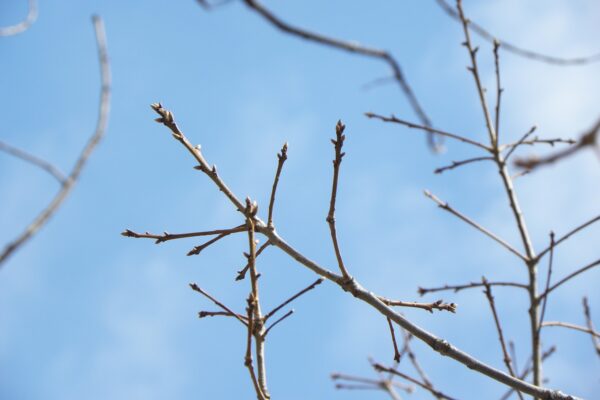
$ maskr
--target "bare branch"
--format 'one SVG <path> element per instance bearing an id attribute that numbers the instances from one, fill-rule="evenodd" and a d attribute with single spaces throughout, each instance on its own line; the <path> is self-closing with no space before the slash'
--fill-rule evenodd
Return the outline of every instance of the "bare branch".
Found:
<path id="1" fill-rule="evenodd" d="M 485 156 L 483 157 L 477 157 L 464 160 L 460 161 L 453 161 L 450 165 L 438 168 L 434 170 L 435 175 L 436 174 L 440 174 L 444 172 L 444 171 L 451 170 L 464 165 L 473 163 L 486 160 L 494 160 L 494 157 Z"/>
<path id="2" fill-rule="evenodd" d="M 451 290 L 455 292 L 458 292 L 462 290 L 481 287 L 484 286 L 482 282 L 469 282 L 471 283 L 460 285 L 445 285 L 441 287 L 429 288 L 425 288 L 419 287 L 418 290 L 419 295 L 423 296 L 425 294 L 435 292 Z M 527 285 L 513 282 L 488 282 L 488 286 L 498 286 L 515 287 L 523 289 L 528 289 Z"/>
<path id="3" fill-rule="evenodd" d="M 516 375 L 511 362 L 512 361 L 509 355 L 506 345 L 501 324 L 496 310 L 494 298 L 492 294 L 491 286 L 488 283 L 484 276 L 482 282 L 485 288 L 484 292 L 490 306 L 494 320 L 497 332 L 503 355 L 503 360 L 511 376 L 516 377 Z M 523 400 L 523 396 L 518 390 L 517 393 L 520 399 Z"/>
<path id="4" fill-rule="evenodd" d="M 480 25 L 470 20 L 470 29 L 484 39 L 492 43 L 498 41 L 503 49 L 516 55 L 532 60 L 560 66 L 583 65 L 600 61 L 600 53 L 585 57 L 565 58 L 548 55 L 533 51 L 524 49 L 518 46 L 505 41 L 497 39 L 496 35 L 489 32 Z M 436 0 L 437 4 L 446 12 L 446 14 L 460 22 L 459 14 L 444 0 Z"/>
<path id="5" fill-rule="evenodd" d="M 386 318 L 389 328 L 391 337 L 394 351 L 394 356 L 393 358 L 396 363 L 400 363 L 401 355 L 399 351 L 396 339 L 394 328 L 392 324 L 392 321 L 388 318 Z"/>
<path id="6" fill-rule="evenodd" d="M 199 318 L 212 317 L 218 316 L 235 317 L 235 315 L 232 315 L 230 312 L 226 311 L 200 311 L 198 314 Z M 236 314 L 238 318 L 246 319 L 247 317 L 240 314 Z"/>
<path id="7" fill-rule="evenodd" d="M 530 358 L 527 363 L 523 371 L 519 376 L 519 379 L 526 379 L 529 374 L 531 374 L 532 370 L 531 362 L 531 358 Z M 545 360 L 549 357 L 556 351 L 556 348 L 557 347 L 553 346 L 541 354 L 541 358 L 543 362 Z M 514 391 L 514 389 L 510 389 L 502 396 L 500 400 L 505 400 L 509 398 Z"/>
<path id="8" fill-rule="evenodd" d="M 304 294 L 313 289 L 318 285 L 322 283 L 324 280 L 323 278 L 319 278 L 309 286 L 303 289 L 282 303 L 269 312 L 263 317 L 265 322 L 271 317 L 278 311 L 285 306 Z"/>
<path id="9" fill-rule="evenodd" d="M 110 107 L 111 80 L 104 25 L 100 17 L 94 16 L 92 19 L 95 31 L 101 75 L 101 84 L 100 101 L 97 121 L 95 130 L 80 154 L 73 168 L 64 182 L 60 190 L 46 208 L 40 212 L 36 218 L 27 227 L 20 235 L 6 246 L 0 255 L 0 267 L 5 263 L 10 256 L 40 230 L 56 212 L 71 192 L 86 164 L 89 158 L 104 135 L 106 129 Z"/>
<path id="10" fill-rule="evenodd" d="M 424 191 L 425 196 L 429 198 L 435 202 L 441 208 L 449 212 L 481 232 L 487 236 L 494 240 L 512 253 L 516 255 L 523 260 L 526 260 L 525 256 L 523 255 L 511 245 L 507 242 L 472 220 L 463 214 L 457 211 L 448 204 L 448 203 L 441 200 L 437 197 L 428 191 Z"/>
<path id="11" fill-rule="evenodd" d="M 501 85 L 500 75 L 499 56 L 498 51 L 500 46 L 500 42 L 498 40 L 494 40 L 493 43 L 494 47 L 493 50 L 495 65 L 496 87 L 496 102 L 494 123 L 495 133 L 499 136 L 500 113 L 501 103 L 501 96 L 504 90 Z"/>
<path id="12" fill-rule="evenodd" d="M 244 232 L 248 229 L 245 224 L 229 229 L 221 229 L 209 231 L 204 231 L 187 233 L 177 234 L 171 234 L 165 231 L 162 235 L 152 234 L 147 232 L 143 233 L 137 233 L 128 229 L 127 229 L 121 233 L 122 236 L 136 238 L 143 238 L 156 239 L 155 243 L 157 244 L 171 240 L 194 237 L 205 236 L 219 235 L 224 234 L 228 234 L 240 232 Z"/>
<path id="13" fill-rule="evenodd" d="M 555 237 L 554 232 L 550 231 L 550 253 L 548 266 L 548 270 L 546 282 L 545 291 L 549 289 L 551 279 L 553 263 L 553 259 L 555 243 Z M 545 313 L 548 297 L 544 297 L 542 304 L 540 320 L 538 330 L 538 336 L 543 324 Z"/>
<path id="14" fill-rule="evenodd" d="M 290 310 L 285 314 L 274 322 L 267 328 L 263 334 L 263 338 L 265 338 L 272 328 L 290 316 L 294 313 L 294 309 Z"/>
<path id="15" fill-rule="evenodd" d="M 331 141 L 335 149 L 335 158 L 333 161 L 333 178 L 329 211 L 326 220 L 328 223 L 336 257 L 340 271 L 344 277 L 348 279 L 350 276 L 344 265 L 338 243 L 335 222 L 335 209 L 338 181 L 339 171 L 342 160 L 345 154 L 342 150 L 345 137 L 343 133 L 345 129 L 345 125 L 339 120 L 336 126 L 336 139 L 332 139 Z"/>
<path id="16" fill-rule="evenodd" d="M 235 317 L 239 321 L 246 326 L 249 324 L 243 319 L 242 319 L 240 315 L 236 313 L 212 296 L 207 292 L 201 288 L 195 283 L 190 283 L 189 286 L 195 291 L 201 294 L 210 300 L 216 305 L 225 311 L 229 315 Z M 199 318 L 202 318 L 201 314 L 199 312 Z"/>
<path id="17" fill-rule="evenodd" d="M 557 246 L 568 239 L 575 234 L 588 227 L 596 222 L 600 221 L 600 214 L 573 229 L 561 237 L 557 240 L 555 242 L 553 247 Z M 538 259 L 540 259 L 547 253 L 552 249 L 552 246 L 549 246 L 538 254 Z"/>
<path id="18" fill-rule="evenodd" d="M 0 150 L 6 153 L 16 157 L 40 168 L 48 173 L 53 177 L 62 185 L 64 185 L 66 181 L 66 177 L 57 167 L 50 163 L 25 151 L 10 145 L 0 140 Z"/>
<path id="19" fill-rule="evenodd" d="M 506 162 L 507 161 L 515 150 L 520 146 L 524 144 L 528 144 L 532 145 L 536 142 L 535 141 L 531 141 L 527 142 L 527 138 L 536 131 L 537 127 L 538 126 L 534 125 L 521 137 L 521 139 L 515 143 L 501 146 L 498 150 L 502 151 L 508 148 L 509 150 L 504 158 Z"/>
<path id="20" fill-rule="evenodd" d="M 560 321 L 547 321 L 542 323 L 542 327 L 561 327 L 579 331 L 582 332 L 587 333 L 595 338 L 600 338 L 600 332 L 598 332 L 593 329 L 586 327 L 578 325 Z"/>
<path id="21" fill-rule="evenodd" d="M 280 175 L 284 164 L 287 159 L 287 152 L 288 146 L 287 141 L 283 146 L 280 153 L 277 154 L 278 160 L 278 164 L 276 173 L 271 193 L 269 206 L 268 217 L 268 223 L 267 223 L 269 227 L 273 227 L 273 211 L 275 200 L 276 191 Z"/>
<path id="22" fill-rule="evenodd" d="M 242 270 L 238 271 L 238 273 L 235 280 L 238 281 L 243 280 L 251 264 L 247 263 L 245 267 Z M 272 244 L 268 241 L 267 241 L 258 249 L 255 256 L 258 257 L 263 251 L 264 250 Z"/>
<path id="23" fill-rule="evenodd" d="M 396 300 L 392 300 L 379 296 L 379 299 L 385 304 L 389 306 L 395 306 L 415 308 L 420 308 L 433 313 L 433 310 L 448 311 L 454 313 L 456 312 L 457 306 L 455 303 L 444 303 L 443 300 L 438 300 L 434 302 L 430 303 L 409 302 Z"/>
<path id="24" fill-rule="evenodd" d="M 224 232 L 202 244 L 203 245 L 196 246 L 186 254 L 187 256 L 198 255 L 205 249 L 216 242 L 228 236 L 233 233 L 247 231 L 247 227 L 238 227 Z"/>
<path id="25" fill-rule="evenodd" d="M 377 114 L 370 112 L 368 112 L 364 115 L 369 118 L 373 118 L 378 119 L 385 122 L 390 122 L 399 124 L 405 126 L 409 128 L 416 129 L 446 137 L 476 146 L 489 152 L 491 152 L 491 148 L 481 143 L 471 139 L 455 134 L 436 129 L 426 125 L 417 124 L 404 120 L 398 118 L 393 115 L 387 117 Z"/>
<path id="26" fill-rule="evenodd" d="M 254 330 L 254 322 L 255 310 L 254 312 L 255 301 L 251 293 L 247 300 L 248 307 L 247 308 L 247 317 L 248 321 L 247 328 L 247 342 L 246 351 L 244 364 L 249 371 L 250 376 L 256 393 L 259 400 L 266 400 L 270 397 L 265 396 L 262 390 L 256 375 L 254 368 L 252 354 L 251 350 L 252 348 L 252 339 Z"/>
<path id="27" fill-rule="evenodd" d="M 37 20 L 38 14 L 37 0 L 28 0 L 28 12 L 24 20 L 14 25 L 9 26 L 5 27 L 0 27 L 0 37 L 12 36 L 23 32 L 30 28 L 31 25 Z"/>
<path id="28" fill-rule="evenodd" d="M 600 357 L 600 340 L 597 339 L 600 338 L 600 334 L 596 333 L 591 319 L 591 313 L 587 297 L 584 296 L 582 300 L 584 311 L 584 315 L 586 320 L 586 324 L 592 339 L 593 344 L 597 353 Z"/>
<path id="29" fill-rule="evenodd" d="M 599 265 L 600 265 L 600 259 L 599 259 L 573 272 L 562 279 L 556 283 L 539 295 L 538 300 L 539 301 L 541 300 L 554 290 L 571 279 L 588 270 Z"/>

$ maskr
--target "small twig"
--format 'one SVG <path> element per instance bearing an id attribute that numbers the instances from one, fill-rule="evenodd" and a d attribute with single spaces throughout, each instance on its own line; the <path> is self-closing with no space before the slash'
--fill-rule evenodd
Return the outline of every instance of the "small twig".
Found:
<path id="1" fill-rule="evenodd" d="M 64 174 L 55 166 L 49 162 L 33 155 L 27 152 L 16 147 L 10 145 L 0 140 L 0 150 L 6 153 L 16 157 L 40 168 L 48 173 L 53 177 L 63 186 L 66 182 L 66 178 Z"/>
<path id="2" fill-rule="evenodd" d="M 46 208 L 40 212 L 37 216 L 16 239 L 6 245 L 0 256 L 0 267 L 19 248 L 39 231 L 59 209 L 72 190 L 85 166 L 89 158 L 104 135 L 106 130 L 110 107 L 111 81 L 110 68 L 106 44 L 106 38 L 103 21 L 99 16 L 93 16 L 92 19 L 94 25 L 101 74 L 101 82 L 100 101 L 97 121 L 94 133 L 89 139 L 79 156 L 73 168 L 70 172 L 63 184 L 60 190 Z"/>
<path id="3" fill-rule="evenodd" d="M 156 240 L 155 243 L 157 244 L 171 240 L 194 237 L 203 236 L 210 236 L 215 235 L 228 234 L 240 232 L 244 232 L 248 229 L 245 224 L 228 229 L 221 229 L 209 231 L 193 232 L 189 233 L 175 234 L 171 234 L 165 231 L 162 235 L 152 234 L 147 232 L 143 233 L 137 233 L 128 229 L 127 229 L 121 233 L 122 236 L 136 238 L 147 238 Z"/>
<path id="4" fill-rule="evenodd" d="M 409 128 L 416 129 L 446 137 L 463 142 L 463 143 L 467 143 L 485 150 L 491 153 L 491 148 L 481 143 L 471 139 L 455 134 L 436 129 L 426 125 L 417 124 L 404 120 L 398 118 L 393 115 L 387 117 L 377 114 L 370 112 L 368 112 L 364 115 L 369 118 L 373 118 L 378 119 L 385 122 L 390 122 L 399 124 L 405 126 Z"/>
<path id="5" fill-rule="evenodd" d="M 517 361 L 517 357 L 515 345 L 513 341 L 511 340 L 509 340 L 509 346 L 510 356 L 516 373 L 519 370 Z"/>
<path id="6" fill-rule="evenodd" d="M 273 327 L 274 327 L 281 322 L 294 313 L 294 310 L 292 309 L 285 314 L 281 317 L 272 323 L 265 331 L 262 336 L 265 338 Z"/>
<path id="7" fill-rule="evenodd" d="M 244 0 L 245 4 L 264 18 L 275 27 L 283 32 L 311 42 L 349 52 L 367 57 L 378 59 L 386 63 L 392 71 L 394 77 L 408 101 L 411 107 L 423 125 L 432 126 L 431 121 L 420 104 L 413 90 L 407 81 L 397 60 L 388 51 L 361 45 L 353 41 L 345 41 L 333 38 L 298 27 L 292 26 L 275 15 L 257 0 Z M 428 143 L 433 150 L 437 150 L 439 145 L 435 143 L 434 135 L 428 135 Z"/>
<path id="8" fill-rule="evenodd" d="M 449 212 L 481 232 L 487 236 L 494 240 L 508 250 L 523 260 L 526 260 L 526 257 L 517 250 L 511 245 L 507 242 L 461 213 L 452 208 L 448 203 L 443 201 L 428 191 L 424 191 L 425 196 L 429 198 L 435 202 L 441 208 Z"/>
<path id="9" fill-rule="evenodd" d="M 230 312 L 226 311 L 200 311 L 198 314 L 199 318 L 212 317 L 218 316 L 235 317 L 235 315 L 232 315 Z M 237 317 L 244 319 L 248 318 L 247 317 L 237 313 Z"/>
<path id="10" fill-rule="evenodd" d="M 550 293 L 557 288 L 566 282 L 584 272 L 596 266 L 600 265 L 600 259 L 599 259 L 573 272 L 562 279 L 553 285 L 538 296 L 538 301 L 540 301 Z"/>
<path id="11" fill-rule="evenodd" d="M 14 25 L 9 26 L 5 27 L 0 27 L 0 37 L 11 36 L 21 33 L 29 29 L 32 24 L 37 20 L 38 14 L 37 0 L 28 0 L 28 12 L 24 20 Z"/>
<path id="12" fill-rule="evenodd" d="M 598 141 L 598 132 L 600 132 L 600 119 L 598 119 L 592 128 L 585 132 L 575 144 L 563 150 L 551 154 L 543 158 L 533 157 L 516 159 L 514 163 L 518 167 L 530 170 L 544 165 L 548 165 L 572 155 L 584 148 L 588 147 L 592 147 L 596 145 Z"/>
<path id="13" fill-rule="evenodd" d="M 560 321 L 547 321 L 542 323 L 542 327 L 561 327 L 579 331 L 582 332 L 587 333 L 595 338 L 600 338 L 600 332 L 598 332 L 593 329 L 586 327 L 578 325 Z M 587 315 L 586 318 L 587 320 Z"/>
<path id="14" fill-rule="evenodd" d="M 440 174 L 444 172 L 444 171 L 451 170 L 458 167 L 468 164 L 481 161 L 488 160 L 494 160 L 494 158 L 489 156 L 486 156 L 482 157 L 477 157 L 464 160 L 460 161 L 454 161 L 449 165 L 435 169 L 434 172 L 436 174 Z"/>
<path id="15" fill-rule="evenodd" d="M 304 294 L 309 291 L 313 289 L 324 281 L 324 278 L 319 278 L 309 286 L 303 289 L 279 305 L 269 312 L 263 317 L 265 322 L 271 317 L 278 311 L 285 306 Z"/>
<path id="16" fill-rule="evenodd" d="M 557 246 L 575 234 L 593 224 L 596 222 L 600 221 L 600 214 L 582 224 L 576 227 L 561 237 L 555 241 L 553 248 Z M 548 246 L 547 248 L 540 252 L 538 256 L 538 260 L 542 258 L 544 255 L 550 251 L 552 247 Z"/>
<path id="17" fill-rule="evenodd" d="M 232 229 L 228 232 L 224 232 L 213 238 L 201 245 L 195 247 L 186 254 L 188 256 L 196 255 L 200 254 L 203 250 L 216 242 L 228 236 L 233 233 L 239 232 L 243 232 L 247 230 L 247 227 L 243 226 L 245 227 L 240 227 Z"/>
<path id="18" fill-rule="evenodd" d="M 497 36 L 492 34 L 480 25 L 470 20 L 470 29 L 484 39 L 492 43 L 498 41 L 501 45 L 503 49 L 516 55 L 529 59 L 550 64 L 562 66 L 582 65 L 600 61 L 600 53 L 585 57 L 566 58 L 547 55 L 537 52 L 525 49 L 505 41 L 497 39 Z M 444 0 L 436 0 L 437 4 L 445 11 L 447 15 L 460 22 L 459 14 Z"/>
<path id="19" fill-rule="evenodd" d="M 235 317 L 239 321 L 246 326 L 248 326 L 248 324 L 245 320 L 241 318 L 241 316 L 233 311 L 228 307 L 219 301 L 197 285 L 196 283 L 190 283 L 189 286 L 195 291 L 201 294 L 210 300 L 216 305 L 222 309 L 231 316 Z M 200 312 L 198 317 L 203 318 L 200 316 Z"/>
<path id="20" fill-rule="evenodd" d="M 411 302 L 395 300 L 392 300 L 379 296 L 379 299 L 385 304 L 389 306 L 395 306 L 417 308 L 423 309 L 433 314 L 433 310 L 446 311 L 450 312 L 455 313 L 457 308 L 457 304 L 453 303 L 444 303 L 443 300 L 438 300 L 434 302 L 430 303 Z"/>
<path id="21" fill-rule="evenodd" d="M 406 380 L 419 386 L 428 391 L 438 398 L 450 400 L 455 400 L 454 398 L 450 397 L 439 391 L 426 385 L 426 384 L 416 379 L 396 370 L 396 369 L 386 367 L 378 363 L 374 363 L 373 368 L 379 371 L 388 372 L 392 374 L 396 375 Z"/>
<path id="22" fill-rule="evenodd" d="M 395 362 L 399 363 L 401 358 L 401 355 L 399 351 L 396 339 L 394 328 L 392 323 L 390 319 L 386 318 L 389 328 L 393 346 L 394 352 L 394 358 L 393 358 Z"/>
<path id="23" fill-rule="evenodd" d="M 533 144 L 534 141 L 527 142 L 527 138 L 536 131 L 537 127 L 538 126 L 534 125 L 515 143 L 513 143 L 506 145 L 500 146 L 499 151 L 504 151 L 505 149 L 509 149 L 507 153 L 504 158 L 505 161 L 507 161 L 516 149 L 520 146 L 527 143 Z"/>
<path id="24" fill-rule="evenodd" d="M 586 321 L 587 328 L 591 336 L 592 342 L 599 357 L 600 355 L 600 334 L 597 332 L 595 332 L 591 317 L 591 313 L 587 297 L 583 296 L 582 302 L 584 310 L 584 314 Z"/>
<path id="25" fill-rule="evenodd" d="M 498 51 L 501 45 L 498 40 L 494 40 L 493 43 L 494 48 L 493 49 L 495 69 L 496 83 L 496 102 L 494 122 L 495 131 L 498 136 L 499 134 L 500 116 L 501 100 L 501 96 L 504 90 L 501 85 L 500 75 L 499 56 Z"/>
<path id="26" fill-rule="evenodd" d="M 496 310 L 494 298 L 492 294 L 491 286 L 488 283 L 484 276 L 482 282 L 485 288 L 484 292 L 490 306 L 494 320 L 497 332 L 503 355 L 503 360 L 511 376 L 516 377 L 516 374 L 511 363 L 511 359 L 507 349 L 501 324 Z M 517 393 L 520 399 L 523 400 L 523 395 L 518 390 Z"/>
<path id="27" fill-rule="evenodd" d="M 460 285 L 445 285 L 441 287 L 430 288 L 426 288 L 418 287 L 418 294 L 422 296 L 428 293 L 443 291 L 451 290 L 455 292 L 458 292 L 462 290 L 481 287 L 484 286 L 481 282 L 469 282 L 471 283 Z M 513 282 L 488 282 L 488 285 L 493 286 L 500 286 L 515 287 L 523 289 L 528 289 L 527 285 Z"/>
<path id="28" fill-rule="evenodd" d="M 237 281 L 243 280 L 251 264 L 247 263 L 243 269 L 239 271 L 235 279 Z M 272 244 L 268 241 L 267 241 L 258 249 L 256 253 L 256 257 L 258 257 L 263 251 L 264 250 Z"/>
<path id="29" fill-rule="evenodd" d="M 231 2 L 233 1 L 231 0 L 210 0 L 212 1 L 206 0 L 197 0 L 200 6 L 207 10 L 209 10 L 222 6 Z"/>
<path id="30" fill-rule="evenodd" d="M 268 213 L 268 227 L 273 228 L 273 211 L 275 200 L 276 191 L 281 172 L 284 164 L 287 159 L 287 152 L 288 146 L 287 141 L 283 146 L 280 153 L 277 154 L 278 160 L 278 164 L 276 174 L 274 180 L 270 198 Z"/>
<path id="31" fill-rule="evenodd" d="M 333 177 L 331 194 L 329 211 L 326 220 L 329 226 L 331 236 L 338 265 L 343 277 L 349 280 L 350 276 L 344 264 L 339 247 L 336 230 L 335 217 L 335 208 L 337 192 L 339 172 L 342 160 L 345 154 L 342 150 L 345 138 L 344 132 L 345 126 L 340 120 L 336 125 L 336 139 L 331 140 L 335 150 L 335 157 L 333 161 Z"/>
<path id="32" fill-rule="evenodd" d="M 550 284 L 552 272 L 554 254 L 555 240 L 555 235 L 552 230 L 550 233 L 550 253 L 548 266 L 548 270 L 546 282 L 545 291 L 548 291 Z M 541 313 L 538 331 L 538 336 L 543 324 L 545 313 L 548 297 L 544 297 L 542 304 Z"/>
<path id="33" fill-rule="evenodd" d="M 362 85 L 361 88 L 362 90 L 366 91 L 370 90 L 375 87 L 389 83 L 393 83 L 395 81 L 395 77 L 391 76 L 386 76 L 388 77 L 382 77 L 374 79 Z"/>

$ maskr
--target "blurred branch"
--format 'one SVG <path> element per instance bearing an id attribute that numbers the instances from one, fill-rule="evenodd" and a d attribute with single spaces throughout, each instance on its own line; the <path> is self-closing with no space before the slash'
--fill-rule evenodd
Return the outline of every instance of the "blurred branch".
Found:
<path id="1" fill-rule="evenodd" d="M 469 282 L 471 283 L 460 285 L 445 285 L 441 287 L 430 288 L 426 288 L 418 287 L 418 293 L 422 296 L 425 294 L 434 292 L 452 290 L 455 292 L 458 292 L 462 290 L 480 287 L 484 286 L 484 284 L 480 282 Z M 523 289 L 527 289 L 527 285 L 522 284 L 513 282 L 488 282 L 488 286 L 500 286 L 515 287 Z"/>
<path id="2" fill-rule="evenodd" d="M 57 211 L 68 196 L 76 183 L 89 158 L 104 135 L 107 125 L 110 106 L 111 81 L 109 61 L 106 45 L 106 38 L 103 21 L 99 16 L 94 16 L 92 19 L 95 31 L 101 75 L 101 90 L 97 124 L 94 132 L 80 154 L 73 168 L 62 185 L 61 188 L 47 207 L 39 213 L 33 222 L 29 224 L 25 230 L 15 239 L 6 246 L 0 255 L 0 267 L 5 263 L 10 256 L 39 231 Z"/>
<path id="3" fill-rule="evenodd" d="M 23 32 L 30 28 L 31 25 L 37 20 L 38 14 L 37 0 L 28 0 L 28 12 L 24 20 L 14 25 L 5 27 L 0 27 L 0 37 L 12 36 Z"/>
<path id="4" fill-rule="evenodd" d="M 598 356 L 600 356 L 600 339 L 599 341 L 600 335 L 596 332 L 595 332 L 591 317 L 591 313 L 587 297 L 583 297 L 582 302 L 584 310 L 584 316 L 586 320 L 586 324 L 590 334 L 591 334 L 591 338 L 595 349 Z"/>
<path id="5" fill-rule="evenodd" d="M 565 58 L 548 55 L 522 48 L 506 41 L 497 39 L 497 37 L 475 22 L 470 21 L 471 30 L 484 39 L 491 43 L 498 42 L 504 50 L 525 58 L 549 64 L 564 66 L 575 65 L 583 65 L 600 61 L 600 53 L 585 57 Z M 460 15 L 444 0 L 436 0 L 437 4 L 452 18 L 460 22 Z"/>
<path id="6" fill-rule="evenodd" d="M 0 151 L 4 152 L 27 162 L 36 166 L 50 174 L 53 177 L 62 185 L 65 183 L 66 179 L 65 175 L 56 167 L 52 164 L 25 151 L 18 148 L 12 146 L 0 140 Z"/>

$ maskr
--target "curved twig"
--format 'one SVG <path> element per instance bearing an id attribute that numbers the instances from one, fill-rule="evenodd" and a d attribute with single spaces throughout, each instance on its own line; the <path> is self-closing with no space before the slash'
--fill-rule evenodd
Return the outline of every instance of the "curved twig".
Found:
<path id="1" fill-rule="evenodd" d="M 16 35 L 25 31 L 37 20 L 38 14 L 37 0 L 28 0 L 28 12 L 24 20 L 14 25 L 9 26 L 5 27 L 0 27 L 0 37 L 11 36 Z"/>

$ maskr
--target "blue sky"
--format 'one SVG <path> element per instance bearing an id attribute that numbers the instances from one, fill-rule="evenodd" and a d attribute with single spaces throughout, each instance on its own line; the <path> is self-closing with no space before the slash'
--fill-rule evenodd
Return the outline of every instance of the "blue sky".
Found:
<path id="1" fill-rule="evenodd" d="M 289 155 L 279 188 L 275 220 L 280 235 L 313 259 L 333 269 L 336 264 L 326 223 L 333 151 L 330 142 L 338 118 L 346 122 L 346 155 L 342 166 L 337 212 L 340 243 L 348 268 L 369 291 L 404 300 L 418 300 L 417 287 L 459 283 L 486 278 L 526 280 L 525 268 L 509 253 L 453 217 L 442 212 L 421 194 L 426 188 L 517 246 L 518 236 L 497 174 L 491 165 L 477 164 L 439 176 L 431 173 L 436 167 L 476 155 L 471 149 L 448 141 L 444 155 L 430 154 L 422 134 L 364 118 L 366 110 L 416 120 L 396 86 L 386 85 L 364 91 L 363 85 L 390 72 L 383 63 L 323 48 L 281 34 L 237 1 L 208 13 L 191 0 L 177 2 L 141 1 L 119 2 L 41 2 L 39 19 L 28 32 L 0 40 L 3 123 L 0 138 L 42 156 L 68 171 L 95 125 L 100 76 L 90 15 L 97 13 L 105 19 L 113 79 L 113 99 L 108 131 L 75 189 L 56 217 L 0 270 L 0 399 L 149 399 L 252 398 L 252 387 L 243 364 L 244 331 L 230 319 L 197 320 L 197 311 L 214 308 L 186 286 L 194 281 L 235 309 L 242 311 L 248 286 L 232 281 L 242 264 L 246 237 L 230 237 L 193 258 L 184 254 L 200 242 L 189 240 L 160 244 L 121 237 L 122 229 L 179 232 L 231 227 L 241 223 L 238 215 L 206 178 L 193 169 L 190 157 L 154 119 L 149 104 L 161 100 L 193 143 L 201 143 L 204 154 L 239 196 L 256 198 L 264 214 L 281 144 L 289 141 Z M 268 3 L 284 19 L 321 32 L 390 50 L 397 58 L 436 126 L 484 140 L 484 123 L 467 65 L 460 27 L 437 8 L 434 1 L 350 3 L 340 0 Z M 328 376 L 333 371 L 371 375 L 367 355 L 390 364 L 392 353 L 385 319 L 327 282 L 292 305 L 297 313 L 273 331 L 267 344 L 268 382 L 274 398 L 364 399 L 366 393 L 336 391 Z M 515 140 L 534 123 L 542 137 L 576 136 L 598 118 L 600 64 L 563 68 L 533 63 L 502 52 L 502 74 L 505 90 L 501 136 Z M 596 53 L 600 7 L 596 1 L 509 1 L 464 1 L 468 14 L 504 39 L 541 51 L 567 57 Z M 551 228 L 560 234 L 598 214 L 600 164 L 591 151 L 518 180 L 516 185 L 537 249 L 545 248 Z M 492 319 L 480 290 L 442 295 L 460 306 L 457 314 L 404 311 L 411 320 L 490 364 L 503 368 Z M 0 243 L 7 243 L 49 200 L 58 186 L 40 170 L 0 154 Z M 588 336 L 550 327 L 543 334 L 544 345 L 557 344 L 558 352 L 544 365 L 551 386 L 589 399 L 600 390 L 599 365 Z M 415 343 L 418 358 L 438 388 L 459 399 L 498 398 L 505 388 Z M 260 260 L 265 308 L 272 307 L 317 277 L 272 248 Z M 547 318 L 582 324 L 581 295 L 588 295 L 595 320 L 600 321 L 599 273 L 598 269 L 560 289 L 548 303 Z M 515 341 L 521 366 L 528 355 L 527 298 L 508 289 L 494 291 L 507 335 Z M 563 245 L 556 255 L 556 278 L 597 258 L 600 227 L 594 227 Z M 13 1 L 0 4 L 0 25 L 15 23 L 26 11 L 26 2 Z M 485 86 L 493 88 L 491 48 L 485 41 L 479 51 Z M 419 390 L 409 398 L 429 398 Z M 368 393 L 371 399 L 385 398 L 384 394 Z"/>

